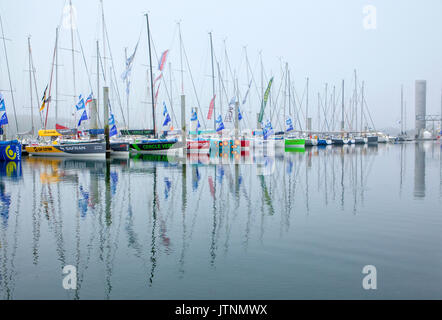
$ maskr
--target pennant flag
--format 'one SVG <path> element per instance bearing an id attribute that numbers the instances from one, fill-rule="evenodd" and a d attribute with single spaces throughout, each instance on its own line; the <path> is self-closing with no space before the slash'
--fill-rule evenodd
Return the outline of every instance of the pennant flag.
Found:
<path id="1" fill-rule="evenodd" d="M 93 94 L 92 92 L 87 98 L 85 104 L 87 107 L 88 103 L 92 102 Z"/>
<path id="2" fill-rule="evenodd" d="M 45 106 L 48 101 L 46 98 L 47 93 L 48 85 L 47 85 L 44 91 L 44 94 L 42 98 L 42 103 L 40 108 L 40 112 L 44 110 Z"/>
<path id="3" fill-rule="evenodd" d="M 200 127 L 201 129 L 201 126 L 199 121 L 198 119 L 197 126 L 197 131 Z"/>
<path id="4" fill-rule="evenodd" d="M 84 110 L 80 119 L 79 118 L 78 127 L 81 125 L 82 121 L 88 120 L 88 119 L 87 115 L 86 110 Z"/>
<path id="5" fill-rule="evenodd" d="M 252 80 L 251 80 L 248 87 L 247 91 L 242 102 L 243 105 L 246 103 L 249 92 L 252 84 Z"/>
<path id="6" fill-rule="evenodd" d="M 4 98 L 2 93 L 0 93 L 0 112 L 2 111 L 6 111 Z"/>
<path id="7" fill-rule="evenodd" d="M 121 76 L 121 77 L 123 80 L 127 80 L 127 79 L 130 75 L 133 63 L 137 49 L 138 45 L 138 41 L 137 43 L 133 53 L 130 57 L 127 58 L 126 63 L 126 69 Z"/>
<path id="8" fill-rule="evenodd" d="M 265 109 L 268 99 L 270 92 L 271 87 L 273 80 L 273 76 L 270 80 L 264 95 L 263 100 L 261 105 L 261 109 L 259 115 L 258 121 L 261 122 L 263 121 L 263 118 Z"/>
<path id="9" fill-rule="evenodd" d="M 241 111 L 238 105 L 238 120 L 242 120 L 243 118 Z"/>
<path id="10" fill-rule="evenodd" d="M 163 116 L 164 116 L 168 113 L 166 104 L 163 100 L 163 105 L 164 107 L 163 112 Z"/>
<path id="11" fill-rule="evenodd" d="M 109 132 L 109 136 L 111 137 L 116 135 L 118 134 L 117 127 L 114 125 L 113 125 L 110 130 Z"/>
<path id="12" fill-rule="evenodd" d="M 213 112 L 214 108 L 216 95 L 215 94 L 211 101 L 209 107 L 209 111 L 207 117 L 207 118 L 209 121 L 212 117 Z"/>
<path id="13" fill-rule="evenodd" d="M 190 121 L 191 120 L 192 121 L 196 121 L 197 119 L 197 115 L 196 110 L 193 110 L 192 113 Z"/>
<path id="14" fill-rule="evenodd" d="M 115 121 L 114 116 L 112 113 L 109 118 L 109 125 L 115 125 Z"/>
<path id="15" fill-rule="evenodd" d="M 291 118 L 288 117 L 286 120 L 286 132 L 288 132 L 294 130 Z"/>
<path id="16" fill-rule="evenodd" d="M 4 112 L 0 119 L 0 126 L 2 126 L 8 124 L 8 119 L 6 113 L 7 112 Z"/>
<path id="17" fill-rule="evenodd" d="M 265 140 L 269 137 L 268 136 L 272 135 L 274 133 L 270 120 L 267 120 L 267 122 L 263 130 L 263 136 Z"/>
<path id="18" fill-rule="evenodd" d="M 221 115 L 219 115 L 216 121 L 216 132 L 218 132 L 224 129 L 225 128 L 223 123 Z"/>
<path id="19" fill-rule="evenodd" d="M 159 61 L 158 69 L 161 71 L 163 71 L 165 64 L 165 63 L 167 59 L 168 51 L 170 50 L 167 50 L 163 52 Z"/>
<path id="20" fill-rule="evenodd" d="M 84 100 L 81 94 L 79 97 L 79 100 L 76 106 L 76 110 L 78 111 L 84 109 L 85 109 L 85 105 Z"/>
<path id="21" fill-rule="evenodd" d="M 163 126 L 167 126 L 171 121 L 171 119 L 169 113 L 167 113 L 164 121 Z"/>

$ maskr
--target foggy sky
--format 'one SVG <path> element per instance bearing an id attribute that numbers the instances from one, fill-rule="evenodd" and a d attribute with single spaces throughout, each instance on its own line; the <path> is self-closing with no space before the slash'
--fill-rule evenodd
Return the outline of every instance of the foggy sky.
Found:
<path id="1" fill-rule="evenodd" d="M 144 13 L 149 12 L 152 33 L 157 55 L 167 49 L 171 50 L 168 62 L 172 62 L 173 100 L 175 115 L 179 118 L 178 100 L 180 91 L 179 48 L 177 37 L 177 22 L 181 21 L 183 40 L 195 80 L 203 114 L 206 114 L 211 96 L 211 70 L 208 32 L 212 31 L 216 58 L 220 61 L 221 69 L 225 70 L 224 50 L 226 46 L 232 68 L 238 75 L 242 93 L 246 91 L 247 77 L 244 65 L 244 46 L 246 46 L 256 82 L 260 82 L 260 68 L 256 68 L 261 50 L 267 80 L 273 75 L 276 81 L 274 90 L 278 89 L 281 81 L 281 61 L 288 63 L 298 95 L 302 95 L 306 77 L 310 78 L 310 100 L 311 116 L 316 119 L 318 92 L 323 93 L 325 83 L 339 91 L 342 78 L 346 81 L 346 93 L 347 99 L 353 89 L 353 69 L 357 70 L 358 78 L 365 81 L 365 95 L 376 127 L 396 126 L 400 116 L 400 85 L 404 85 L 404 95 L 408 109 L 407 123 L 410 128 L 414 127 L 414 80 L 427 79 L 427 114 L 439 114 L 441 107 L 442 67 L 442 0 L 418 0 L 378 0 L 248 1 L 169 0 L 157 1 L 133 0 L 104 0 L 105 15 L 117 78 L 124 70 L 124 47 L 131 53 L 141 33 L 140 47 L 137 53 L 132 79 L 131 114 L 131 126 L 144 125 L 143 119 L 150 117 L 150 107 L 142 102 L 146 100 L 146 73 L 147 55 Z M 29 113 L 29 94 L 27 36 L 31 35 L 39 96 L 48 82 L 55 37 L 55 28 L 61 21 L 65 0 L 46 0 L 0 0 L 0 11 L 7 40 L 7 45 L 18 114 Z M 102 41 L 100 1 L 73 0 L 78 16 L 77 24 L 94 90 L 96 85 L 95 58 L 96 40 Z M 61 91 L 71 95 L 70 55 L 66 50 L 63 54 L 60 79 Z M 81 55 L 75 57 L 77 76 L 77 94 L 88 95 L 90 90 Z M 377 29 L 365 30 L 362 23 L 364 16 L 362 10 L 365 5 L 374 5 L 377 10 Z M 3 48 L 0 50 L 0 90 L 9 90 Z M 189 108 L 197 104 L 187 71 L 184 84 Z M 250 113 L 260 111 L 258 93 L 252 88 Z M 73 103 L 69 97 L 60 106 L 65 114 L 73 113 Z M 69 30 L 61 30 L 60 46 L 70 46 Z M 124 86 L 122 81 L 118 79 L 123 103 L 125 107 Z M 161 91 L 160 100 L 168 101 L 165 92 Z M 166 67 L 164 76 L 169 84 L 169 75 Z M 158 62 L 154 56 L 153 66 Z M 8 111 L 13 106 L 8 102 Z M 231 86 L 229 95 L 233 95 Z M 226 103 L 224 96 L 224 112 Z"/>

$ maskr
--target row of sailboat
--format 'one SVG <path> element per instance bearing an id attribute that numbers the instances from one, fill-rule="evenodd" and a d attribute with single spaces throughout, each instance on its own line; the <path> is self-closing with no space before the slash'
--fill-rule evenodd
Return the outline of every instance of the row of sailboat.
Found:
<path id="1" fill-rule="evenodd" d="M 163 130 L 157 128 L 156 110 L 159 90 L 169 50 L 163 51 L 158 64 L 159 76 L 154 78 L 152 55 L 153 46 L 148 14 L 145 15 L 147 28 L 148 70 L 153 129 L 129 130 L 129 97 L 130 75 L 139 40 L 132 55 L 128 56 L 126 50 L 126 69 L 121 77 L 126 84 L 127 114 L 120 110 L 125 129 L 117 129 L 114 111 L 110 102 L 109 89 L 115 91 L 120 101 L 114 69 L 106 74 L 106 48 L 111 52 L 105 23 L 103 6 L 101 1 L 102 9 L 103 39 L 103 57 L 97 40 L 97 85 L 95 94 L 92 93 L 92 85 L 88 77 L 91 93 L 86 99 L 81 95 L 77 98 L 75 93 L 74 123 L 78 122 L 75 129 L 70 126 L 58 125 L 58 98 L 59 34 L 60 25 L 56 29 L 56 38 L 52 58 L 50 77 L 39 106 L 39 111 L 42 129 L 38 131 L 38 138 L 33 137 L 35 128 L 33 110 L 31 106 L 31 115 L 32 129 L 28 134 L 30 138 L 22 138 L 23 151 L 32 156 L 83 157 L 127 156 L 131 153 L 148 154 L 162 154 L 182 156 L 187 153 L 196 154 L 218 153 L 228 147 L 230 153 L 254 149 L 269 148 L 284 149 L 288 151 L 303 149 L 310 146 L 376 143 L 386 141 L 382 136 L 363 126 L 363 117 L 367 121 L 369 114 L 363 109 L 366 104 L 363 94 L 364 86 L 363 82 L 360 103 L 360 127 L 353 128 L 353 123 L 358 121 L 358 86 L 355 73 L 355 89 L 352 108 L 346 119 L 344 107 L 344 81 L 342 85 L 342 110 L 341 129 L 335 133 L 325 118 L 325 126 L 319 117 L 317 134 L 312 130 L 308 110 L 308 78 L 307 82 L 306 107 L 305 113 L 306 126 L 303 130 L 298 116 L 302 103 L 296 107 L 291 94 L 292 87 L 287 62 L 283 73 L 281 85 L 285 82 L 283 110 L 276 110 L 277 101 L 271 102 L 272 76 L 264 92 L 264 71 L 261 76 L 262 95 L 256 130 L 240 129 L 240 122 L 246 115 L 243 109 L 254 79 L 252 74 L 247 90 L 241 102 L 237 77 L 233 82 L 235 94 L 229 104 L 229 109 L 224 120 L 222 114 L 222 99 L 218 110 L 216 103 L 217 92 L 220 100 L 227 91 L 221 78 L 220 66 L 215 57 L 211 32 L 210 39 L 212 79 L 212 98 L 206 119 L 213 122 L 213 130 L 201 130 L 200 118 L 203 122 L 206 118 L 201 116 L 201 107 L 191 109 L 190 130 L 187 129 L 185 98 L 183 87 L 183 66 L 181 66 L 181 130 L 174 130 L 171 115 L 164 101 L 164 115 Z M 72 0 L 68 0 L 68 14 L 65 18 L 70 26 L 72 62 L 72 85 L 76 94 L 76 79 L 74 54 L 79 51 L 74 48 L 73 8 Z M 28 38 L 29 56 L 29 81 L 31 100 L 33 105 L 33 88 L 37 92 L 30 38 Z M 48 114 L 52 102 L 55 102 L 55 129 L 48 128 Z M 329 108 L 328 103 L 327 86 L 323 105 L 320 104 L 318 95 L 318 116 L 321 112 L 320 105 L 324 116 Z M 283 131 L 275 132 L 271 122 L 276 117 L 278 123 L 282 114 L 283 120 Z M 180 57 L 183 61 L 183 53 L 187 62 L 187 56 L 183 47 L 180 29 Z M 88 71 L 78 31 L 76 28 L 80 49 L 87 72 Z M 216 89 L 215 74 L 216 66 L 220 82 L 218 93 Z M 100 73 L 110 87 L 106 86 L 100 87 Z M 233 128 L 226 128 L 224 122 L 233 122 Z M 53 84 L 55 88 L 55 99 L 51 99 Z M 102 105 L 103 117 L 100 122 L 100 105 Z M 84 121 L 88 121 L 89 129 L 84 129 Z M 296 131 L 294 120 L 296 115 L 298 123 Z M 335 122 L 334 108 L 331 122 Z M 350 130 L 344 130 L 346 121 Z M 99 129 L 102 121 L 105 129 Z M 249 78 L 250 67 L 247 60 Z M 333 101 L 336 101 L 333 91 Z"/>

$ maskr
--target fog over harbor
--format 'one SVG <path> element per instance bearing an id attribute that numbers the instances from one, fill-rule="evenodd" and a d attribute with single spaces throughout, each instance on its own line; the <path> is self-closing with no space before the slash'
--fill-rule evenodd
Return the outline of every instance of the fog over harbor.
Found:
<path id="1" fill-rule="evenodd" d="M 440 17 L 442 3 L 436 0 L 420 1 L 309 1 L 175 1 L 147 2 L 139 0 L 121 1 L 105 0 L 103 3 L 110 49 L 100 53 L 107 55 L 106 73 L 115 73 L 120 96 L 124 96 L 125 85 L 120 77 L 125 67 L 125 47 L 130 55 L 139 40 L 139 46 L 132 75 L 130 111 L 132 127 L 149 127 L 146 72 L 148 61 L 144 13 L 149 12 L 154 50 L 153 65 L 157 64 L 161 52 L 168 49 L 172 72 L 166 68 L 165 77 L 171 80 L 173 89 L 170 96 L 164 91 L 160 92 L 159 100 L 178 105 L 180 90 L 180 58 L 177 22 L 181 24 L 182 36 L 190 68 L 185 63 L 184 88 L 189 106 L 200 106 L 204 115 L 207 111 L 211 97 L 211 84 L 210 49 L 208 32 L 212 32 L 216 60 L 220 65 L 229 96 L 233 96 L 231 74 L 237 75 L 243 95 L 246 90 L 249 76 L 245 67 L 245 45 L 252 70 L 258 84 L 252 91 L 246 113 L 251 119 L 259 109 L 260 52 L 262 56 L 266 83 L 271 76 L 275 77 L 275 92 L 281 83 L 283 64 L 287 62 L 291 70 L 294 87 L 301 99 L 307 76 L 310 80 L 310 95 L 313 119 L 315 119 L 317 92 L 324 94 L 324 83 L 339 88 L 342 79 L 346 80 L 346 92 L 351 95 L 354 68 L 358 74 L 358 79 L 365 81 L 366 100 L 377 129 L 396 127 L 400 118 L 400 85 L 404 84 L 404 97 L 407 108 L 406 121 L 412 129 L 414 118 L 414 82 L 418 79 L 427 79 L 427 114 L 440 114 L 442 79 L 439 72 L 442 68 L 442 21 Z M 69 115 L 74 109 L 70 53 L 70 30 L 64 26 L 66 1 L 45 0 L 37 1 L 12 1 L 0 0 L 0 9 L 5 34 L 17 111 L 19 115 L 29 114 L 28 51 L 27 36 L 31 36 L 32 48 L 39 98 L 49 81 L 56 26 L 60 24 L 60 113 Z M 75 35 L 77 87 L 75 94 L 88 95 L 95 86 L 96 41 L 103 42 L 101 1 L 75 0 L 73 4 L 75 8 Z M 0 60 L 0 87 L 6 98 L 8 110 L 11 110 L 11 100 L 3 50 Z M 376 6 L 376 29 L 364 30 L 363 21 L 364 17 L 363 8 L 368 5 Z M 115 91 L 112 98 L 116 109 L 119 103 Z M 190 78 L 189 69 L 195 81 L 195 90 Z M 87 72 L 80 51 L 84 51 Z M 179 107 L 174 111 L 179 119 Z"/>

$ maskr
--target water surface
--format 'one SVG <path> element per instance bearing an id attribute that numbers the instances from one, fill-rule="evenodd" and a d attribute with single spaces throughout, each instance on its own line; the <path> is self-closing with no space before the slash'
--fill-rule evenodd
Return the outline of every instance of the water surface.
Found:
<path id="1" fill-rule="evenodd" d="M 27 158 L 17 168 L 3 165 L 0 186 L 0 298 L 5 299 L 397 299 L 442 298 L 442 165 L 440 143 L 430 143 L 314 148 L 298 153 L 251 154 L 238 160 L 231 158 L 193 158 L 168 162 L 162 156 L 105 161 Z M 377 290 L 366 291 L 362 287 L 362 267 L 373 264 L 377 269 Z M 67 265 L 76 266 L 78 273 L 77 290 L 63 290 L 63 267 Z"/>

